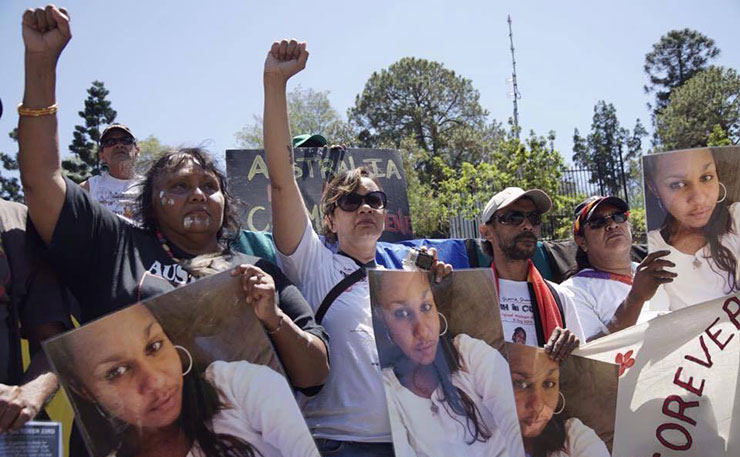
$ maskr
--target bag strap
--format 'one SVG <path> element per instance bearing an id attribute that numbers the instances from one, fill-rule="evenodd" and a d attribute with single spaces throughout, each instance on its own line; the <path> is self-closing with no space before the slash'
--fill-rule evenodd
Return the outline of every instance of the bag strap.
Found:
<path id="1" fill-rule="evenodd" d="M 315 318 L 316 323 L 320 325 L 329 308 L 339 295 L 356 283 L 363 280 L 367 275 L 366 269 L 364 265 L 362 266 L 349 275 L 345 277 L 331 289 L 331 290 L 324 298 L 316 313 Z"/>

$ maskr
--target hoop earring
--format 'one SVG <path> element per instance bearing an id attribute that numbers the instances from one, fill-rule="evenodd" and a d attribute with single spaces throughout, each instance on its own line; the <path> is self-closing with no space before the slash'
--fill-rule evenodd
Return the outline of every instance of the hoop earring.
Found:
<path id="1" fill-rule="evenodd" d="M 438 314 L 444 322 L 445 326 L 443 331 L 441 331 L 439 335 L 442 336 L 446 334 L 448 330 L 448 323 L 444 315 L 440 312 L 438 312 Z"/>
<path id="2" fill-rule="evenodd" d="M 723 183 L 719 182 L 718 183 L 722 188 L 724 190 L 724 194 L 722 198 L 721 199 L 716 202 L 719 203 L 720 203 L 724 201 L 727 197 L 727 191 L 726 187 Z"/>
<path id="3" fill-rule="evenodd" d="M 193 365 L 193 360 L 192 356 L 188 350 L 184 347 L 180 345 L 174 345 L 175 348 L 184 351 L 188 358 L 189 362 L 188 368 L 182 374 L 183 377 L 187 375 L 192 369 Z"/>
<path id="4" fill-rule="evenodd" d="M 665 210 L 664 206 L 663 206 L 661 201 L 659 197 L 657 200 L 657 203 L 659 207 L 661 210 Z"/>
<path id="5" fill-rule="evenodd" d="M 553 412 L 554 415 L 557 415 L 562 413 L 565 407 L 566 403 L 566 401 L 563 393 L 561 392 L 563 391 L 559 391 L 559 397 L 562 398 L 562 407 L 557 411 Z"/>

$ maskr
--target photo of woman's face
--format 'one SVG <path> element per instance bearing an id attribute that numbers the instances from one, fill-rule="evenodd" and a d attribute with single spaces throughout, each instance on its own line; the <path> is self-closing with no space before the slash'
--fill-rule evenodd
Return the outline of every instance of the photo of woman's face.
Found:
<path id="1" fill-rule="evenodd" d="M 714 158 L 710 149 L 689 150 L 651 158 L 655 162 L 652 168 L 655 170 L 648 183 L 652 191 L 660 200 L 661 205 L 682 225 L 691 228 L 702 228 L 707 224 L 721 193 Z"/>
<path id="2" fill-rule="evenodd" d="M 531 347 L 516 344 L 507 346 L 509 357 L 516 407 L 522 435 L 525 438 L 533 438 L 539 436 L 552 417 L 558 404 L 559 396 L 559 365 L 548 358 L 544 352 L 538 351 Z"/>
<path id="3" fill-rule="evenodd" d="M 435 360 L 440 330 L 440 319 L 426 272 L 400 272 L 396 274 L 389 274 L 383 275 L 377 301 L 381 305 L 382 315 L 390 337 L 408 359 L 422 365 L 429 365 Z"/>
<path id="4" fill-rule="evenodd" d="M 98 404 L 106 413 L 132 425 L 144 428 L 156 428 L 172 424 L 180 414 L 182 405 L 183 371 L 182 363 L 176 350 L 157 321 L 147 308 L 141 305 L 134 305 L 115 314 L 89 325 L 78 334 L 73 342 L 75 370 L 84 390 L 82 394 Z"/>

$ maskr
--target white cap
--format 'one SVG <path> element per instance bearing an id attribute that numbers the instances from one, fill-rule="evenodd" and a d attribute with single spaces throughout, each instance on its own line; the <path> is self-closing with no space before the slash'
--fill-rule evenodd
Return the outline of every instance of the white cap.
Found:
<path id="1" fill-rule="evenodd" d="M 495 212 L 508 206 L 521 198 L 526 197 L 530 199 L 534 203 L 537 210 L 543 214 L 548 212 L 552 206 L 552 202 L 550 198 L 544 191 L 537 189 L 533 189 L 525 191 L 518 187 L 508 187 L 492 197 L 487 204 L 481 216 L 483 223 L 487 223 Z"/>

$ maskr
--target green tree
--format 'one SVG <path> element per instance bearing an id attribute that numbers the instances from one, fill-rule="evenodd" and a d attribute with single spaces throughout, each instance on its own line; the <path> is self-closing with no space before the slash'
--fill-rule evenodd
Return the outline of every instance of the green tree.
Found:
<path id="1" fill-rule="evenodd" d="M 473 88 L 471 81 L 444 67 L 441 63 L 415 58 L 404 58 L 386 68 L 373 73 L 367 82 L 361 94 L 356 97 L 355 106 L 349 110 L 349 121 L 357 127 L 360 144 L 365 147 L 399 147 L 403 139 L 412 137 L 419 148 L 429 153 L 426 158 L 413 164 L 423 180 L 433 180 L 441 178 L 443 174 L 438 164 L 456 167 L 463 162 L 473 163 L 489 160 L 487 153 L 494 142 L 502 136 L 500 125 L 488 122 L 488 113 L 479 103 L 479 92 Z M 434 160 L 441 157 L 441 162 Z"/>
<path id="2" fill-rule="evenodd" d="M 740 77 L 735 70 L 712 66 L 698 73 L 671 94 L 668 106 L 656 118 L 656 133 L 662 149 L 667 150 L 707 146 L 714 128 L 718 128 L 722 135 L 733 144 L 740 142 Z M 714 141 L 718 140 L 716 131 Z"/>
<path id="3" fill-rule="evenodd" d="M 642 138 L 648 134 L 638 118 L 632 132 L 620 126 L 615 107 L 611 104 L 602 100 L 595 105 L 590 134 L 585 138 L 581 137 L 577 127 L 574 131 L 573 140 L 573 160 L 577 165 L 592 170 L 590 182 L 598 183 L 604 194 L 615 195 L 625 197 L 625 191 L 629 200 L 630 194 L 630 188 L 634 187 L 630 170 L 633 161 L 640 157 L 642 146 Z"/>
<path id="4" fill-rule="evenodd" d="M 306 134 L 321 134 L 332 144 L 342 144 L 346 146 L 354 146 L 357 142 L 351 126 L 346 122 L 342 120 L 337 111 L 332 107 L 328 97 L 330 91 L 317 91 L 310 88 L 305 89 L 298 85 L 287 94 L 288 113 L 291 131 L 293 135 Z M 238 146 L 245 148 L 263 148 L 263 133 L 262 129 L 263 119 L 261 115 L 253 115 L 253 122 L 247 125 L 235 134 Z"/>
<path id="5" fill-rule="evenodd" d="M 654 44 L 652 50 L 645 57 L 644 70 L 648 77 L 650 84 L 643 86 L 646 94 L 655 93 L 655 101 L 648 106 L 653 110 L 654 117 L 667 106 L 671 93 L 701 70 L 706 68 L 710 60 L 718 56 L 720 52 L 712 39 L 694 30 L 686 28 L 682 30 L 672 30 L 662 36 L 658 42 Z"/>
<path id="6" fill-rule="evenodd" d="M 4 174 L 0 174 L 0 198 L 7 200 L 14 201 L 23 202 L 24 200 L 21 183 L 18 176 L 5 176 Z M 8 154 L 0 152 L 0 160 L 3 170 L 15 172 L 18 168 L 18 164 L 16 158 Z M 10 138 L 17 142 L 17 128 L 9 133 Z"/>
<path id="7" fill-rule="evenodd" d="M 73 140 L 68 149 L 74 154 L 74 158 L 62 160 L 63 171 L 69 178 L 78 183 L 100 173 L 99 161 L 97 154 L 99 141 L 101 133 L 101 126 L 113 123 L 117 115 L 116 111 L 111 108 L 111 102 L 106 99 L 109 92 L 101 81 L 93 81 L 91 87 L 87 90 L 88 96 L 84 102 L 85 108 L 77 114 L 85 121 L 84 125 L 77 125 L 73 134 Z"/>
<path id="8" fill-rule="evenodd" d="M 173 147 L 162 143 L 159 139 L 152 135 L 149 135 L 148 137 L 142 140 L 137 140 L 137 145 L 140 151 L 137 157 L 137 169 L 143 166 L 145 167 L 158 159 L 158 158 Z"/>

